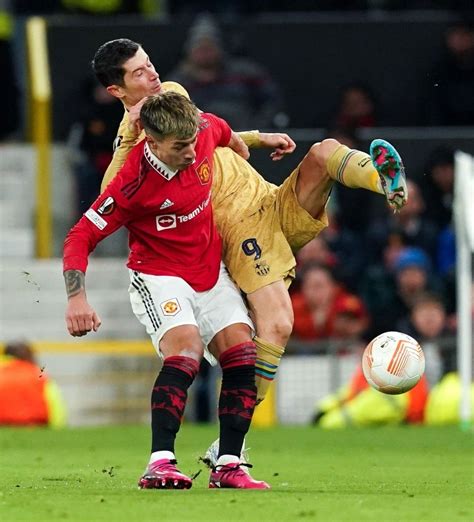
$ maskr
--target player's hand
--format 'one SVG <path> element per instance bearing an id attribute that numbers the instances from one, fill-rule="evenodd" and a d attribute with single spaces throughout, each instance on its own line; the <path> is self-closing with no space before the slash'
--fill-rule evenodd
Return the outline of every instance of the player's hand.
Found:
<path id="1" fill-rule="evenodd" d="M 97 331 L 101 324 L 101 320 L 92 307 L 88 303 L 84 293 L 82 293 L 69 298 L 65 316 L 67 328 L 71 336 L 78 337 L 83 336 L 92 331 Z"/>
<path id="2" fill-rule="evenodd" d="M 285 155 L 290 154 L 295 150 L 296 146 L 295 142 L 285 133 L 259 133 L 260 145 L 261 147 L 265 147 L 274 148 L 274 151 L 270 155 L 273 161 L 278 161 L 282 159 Z"/>
<path id="3" fill-rule="evenodd" d="M 140 134 L 143 129 L 140 118 L 140 112 L 143 105 L 147 99 L 147 97 L 144 97 L 136 104 L 129 109 L 129 118 L 128 129 L 131 134 L 137 136 Z"/>
<path id="4" fill-rule="evenodd" d="M 246 160 L 250 157 L 249 148 L 238 134 L 232 131 L 231 138 L 229 142 L 228 146 L 243 158 Z"/>

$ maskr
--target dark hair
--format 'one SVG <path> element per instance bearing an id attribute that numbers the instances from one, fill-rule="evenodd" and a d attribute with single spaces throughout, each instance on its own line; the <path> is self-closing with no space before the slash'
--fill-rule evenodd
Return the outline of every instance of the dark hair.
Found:
<path id="1" fill-rule="evenodd" d="M 30 361 L 28 362 L 36 363 L 35 358 L 32 347 L 26 342 L 22 341 L 16 341 L 7 343 L 4 350 L 4 354 L 15 358 L 21 360 Z"/>
<path id="2" fill-rule="evenodd" d="M 316 261 L 310 261 L 302 266 L 299 272 L 299 276 L 302 280 L 306 275 L 314 270 L 320 270 L 326 273 L 334 282 L 338 282 L 338 279 L 336 275 L 335 270 L 326 264 Z"/>
<path id="3" fill-rule="evenodd" d="M 115 85 L 123 86 L 124 82 L 123 78 L 125 72 L 122 65 L 128 60 L 133 57 L 141 47 L 141 44 L 125 38 L 121 38 L 107 42 L 100 46 L 96 52 L 91 63 L 94 72 L 97 78 L 104 87 Z"/>

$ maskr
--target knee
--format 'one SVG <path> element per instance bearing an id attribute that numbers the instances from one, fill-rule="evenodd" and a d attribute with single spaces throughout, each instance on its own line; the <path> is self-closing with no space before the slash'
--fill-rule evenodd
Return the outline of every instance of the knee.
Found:
<path id="1" fill-rule="evenodd" d="M 309 159 L 314 163 L 316 167 L 322 169 L 326 169 L 327 162 L 330 157 L 340 144 L 337 140 L 331 138 L 327 138 L 320 142 L 313 144 L 310 149 L 308 155 Z"/>
<path id="2" fill-rule="evenodd" d="M 195 343 L 183 341 L 183 342 L 174 346 L 173 349 L 168 351 L 168 354 L 191 358 L 197 362 L 200 363 L 204 355 L 204 346 L 200 343 Z"/>
<path id="3" fill-rule="evenodd" d="M 263 324 L 257 322 L 257 335 L 263 339 L 279 346 L 286 346 L 291 334 L 293 327 L 294 318 L 292 310 L 281 313 L 272 315 L 271 320 L 269 317 Z"/>
<path id="4" fill-rule="evenodd" d="M 289 339 L 292 332 L 293 326 L 293 317 L 290 318 L 286 317 L 283 321 L 278 323 L 274 325 L 273 332 L 273 336 L 275 340 L 274 344 L 285 347 Z"/>
<path id="5" fill-rule="evenodd" d="M 172 356 L 182 356 L 191 358 L 200 363 L 204 353 L 204 347 L 200 338 L 193 330 L 190 330 L 185 327 L 178 327 L 171 330 L 165 334 L 160 343 L 160 350 L 165 358 Z"/>

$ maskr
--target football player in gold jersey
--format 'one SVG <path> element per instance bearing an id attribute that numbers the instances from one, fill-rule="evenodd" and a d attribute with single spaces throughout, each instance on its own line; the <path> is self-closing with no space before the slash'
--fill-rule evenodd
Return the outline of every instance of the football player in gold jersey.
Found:
<path id="1" fill-rule="evenodd" d="M 215 220 L 224 242 L 224 261 L 232 277 L 246 295 L 257 333 L 255 340 L 257 347 L 256 380 L 259 401 L 263 400 L 274 377 L 293 327 L 293 314 L 288 287 L 296 271 L 294 253 L 327 227 L 326 205 L 334 180 L 352 188 L 362 188 L 385 195 L 390 206 L 395 210 L 403 206 L 408 197 L 401 160 L 393 147 L 383 140 L 375 140 L 371 148 L 371 156 L 361 151 L 352 150 L 333 139 L 327 139 L 312 146 L 300 164 L 279 187 L 268 182 L 246 161 L 227 148 L 217 149 L 214 156 L 214 175 L 212 197 Z M 144 49 L 137 43 L 127 39 L 118 39 L 106 43 L 99 48 L 92 63 L 96 76 L 112 95 L 120 99 L 125 107 L 124 117 L 119 127 L 113 160 L 104 176 L 102 190 L 120 169 L 133 146 L 143 138 L 139 117 L 141 105 L 146 97 L 167 90 L 173 90 L 187 96 L 185 89 L 175 82 L 160 82 L 159 76 Z M 295 149 L 295 143 L 285 134 L 250 131 L 239 134 L 249 147 L 273 147 L 272 160 L 278 160 Z"/>

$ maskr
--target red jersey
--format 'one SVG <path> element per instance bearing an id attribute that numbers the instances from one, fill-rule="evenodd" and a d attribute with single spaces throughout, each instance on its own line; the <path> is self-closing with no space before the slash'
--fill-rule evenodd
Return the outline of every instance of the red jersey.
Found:
<path id="1" fill-rule="evenodd" d="M 129 230 L 129 244 L 130 252 L 127 264 L 129 268 L 148 274 L 182 277 L 195 291 L 204 291 L 213 287 L 217 281 L 222 253 L 222 242 L 215 225 L 212 212 L 211 191 L 213 172 L 213 154 L 216 146 L 225 146 L 230 142 L 231 130 L 225 121 L 211 114 L 202 113 L 195 150 L 196 161 L 184 170 L 174 172 L 157 158 L 144 141 L 135 146 L 121 170 L 66 237 L 64 246 L 63 265 L 64 271 L 73 269 L 85 272 L 88 264 L 88 256 L 99 242 L 122 226 Z"/>

